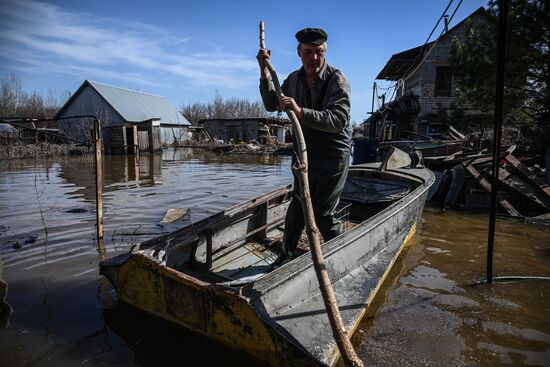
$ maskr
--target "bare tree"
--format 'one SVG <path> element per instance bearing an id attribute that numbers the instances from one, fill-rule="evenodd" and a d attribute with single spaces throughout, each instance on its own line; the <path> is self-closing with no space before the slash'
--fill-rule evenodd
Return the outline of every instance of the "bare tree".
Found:
<path id="1" fill-rule="evenodd" d="M 52 118 L 63 104 L 70 96 L 70 92 L 64 92 L 59 95 L 55 92 L 50 90 L 46 98 L 35 91 L 28 93 L 23 91 L 21 81 L 15 73 L 11 72 L 0 78 L 0 117 L 21 117 L 44 118 Z"/>
<path id="2" fill-rule="evenodd" d="M 25 117 L 46 118 L 45 113 L 45 108 L 43 99 L 41 95 L 35 91 L 30 94 L 24 93 L 21 94 L 18 105 L 17 114 L 20 116 Z"/>
<path id="3" fill-rule="evenodd" d="M 192 124 L 196 125 L 201 119 L 224 118 L 236 118 L 259 117 L 267 117 L 271 115 L 264 107 L 262 102 L 258 101 L 250 101 L 246 99 L 238 98 L 232 98 L 225 100 L 217 91 L 211 103 L 203 103 L 197 102 L 190 104 L 181 104 L 180 111 Z"/>
<path id="4" fill-rule="evenodd" d="M 207 108 L 205 104 L 197 102 L 187 105 L 182 105 L 180 109 L 181 114 L 189 121 L 195 125 L 199 122 L 198 121 L 205 118 L 208 114 Z"/>
<path id="5" fill-rule="evenodd" d="M 0 117 L 16 116 L 18 104 L 22 93 L 21 81 L 18 78 L 14 72 L 10 72 L 0 79 Z"/>

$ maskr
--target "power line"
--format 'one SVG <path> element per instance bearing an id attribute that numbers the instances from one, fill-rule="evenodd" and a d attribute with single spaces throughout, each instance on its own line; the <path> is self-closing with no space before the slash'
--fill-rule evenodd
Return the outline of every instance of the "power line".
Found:
<path id="1" fill-rule="evenodd" d="M 445 32 L 446 28 L 445 27 L 438 37 L 433 43 L 431 47 L 426 55 L 421 62 L 417 64 L 417 60 L 423 53 L 425 47 L 428 43 L 434 32 L 437 28 L 440 23 L 441 19 L 443 19 L 454 0 L 450 0 L 448 4 L 442 14 L 437 21 L 434 27 L 412 63 L 402 75 L 406 77 L 402 78 L 403 82 L 409 79 L 410 76 L 414 74 L 418 68 L 423 63 L 426 58 L 431 52 L 438 41 Z M 449 19 L 447 23 L 448 25 L 452 20 L 463 0 L 460 1 L 454 10 L 452 15 Z M 410 74 L 409 72 L 414 66 L 415 68 Z"/>
<path id="2" fill-rule="evenodd" d="M 424 47 L 429 41 L 434 32 L 437 28 L 442 18 L 443 19 L 445 16 L 447 11 L 453 2 L 455 0 L 450 0 L 450 1 L 440 17 L 436 23 L 434 27 L 430 33 L 423 46 L 421 47 Z"/>
<path id="3" fill-rule="evenodd" d="M 454 0 L 450 0 L 446 7 L 439 18 L 436 23 L 425 42 L 422 46 L 420 51 L 413 62 L 403 74 L 406 75 L 411 68 L 414 67 L 419 56 L 422 55 L 424 48 L 428 43 L 433 34 L 439 25 L 442 19 L 445 17 L 448 10 L 452 4 Z M 397 81 L 394 85 L 387 88 L 380 88 L 375 83 L 377 106 L 377 110 L 380 110 L 379 112 L 383 112 L 387 109 L 387 105 L 382 107 L 381 111 L 379 102 L 378 89 L 389 91 L 390 89 L 394 89 L 393 90 L 392 94 L 387 103 L 391 102 L 393 98 L 396 93 L 398 86 L 403 86 L 405 81 L 409 78 L 405 78 Z M 453 16 L 456 12 L 463 0 L 460 0 L 460 2 L 454 11 Z M 438 38 L 440 38 L 444 31 L 443 31 Z M 433 46 L 428 53 L 429 54 L 433 48 Z M 450 23 L 451 18 L 446 24 Z M 426 59 L 424 58 L 419 65 Z M 434 46 L 437 41 L 437 39 L 434 43 Z"/>
<path id="4" fill-rule="evenodd" d="M 414 70 L 410 73 L 404 78 L 402 78 L 403 83 L 404 82 L 410 78 L 418 69 L 424 62 L 430 54 L 436 45 L 437 43 L 445 32 L 445 28 L 433 43 L 432 45 L 426 54 L 421 61 L 417 65 Z M 460 1 L 454 10 L 450 18 L 449 19 L 448 23 L 450 23 L 454 17 L 463 0 L 460 0 Z"/>

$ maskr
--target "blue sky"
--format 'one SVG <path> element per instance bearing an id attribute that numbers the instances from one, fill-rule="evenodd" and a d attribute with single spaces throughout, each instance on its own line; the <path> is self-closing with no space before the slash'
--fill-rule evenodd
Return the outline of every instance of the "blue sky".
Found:
<path id="1" fill-rule="evenodd" d="M 372 87 L 374 79 L 392 54 L 423 44 L 449 0 L 321 1 L 170 1 L 82 0 L 62 1 L 0 0 L 0 75 L 13 71 L 19 77 L 26 92 L 36 91 L 45 95 L 52 91 L 59 94 L 65 91 L 74 92 L 85 79 L 164 96 L 177 108 L 186 103 L 211 101 L 217 91 L 224 98 L 234 97 L 259 100 L 258 84 L 259 72 L 255 57 L 259 46 L 259 20 L 266 23 L 266 45 L 272 52 L 272 61 L 281 79 L 300 66 L 294 35 L 302 27 L 321 27 L 328 32 L 327 61 L 341 70 L 349 77 L 352 90 L 352 121 L 361 122 L 371 110 Z M 452 26 L 480 7 L 486 5 L 486 1 L 464 0 L 452 21 Z M 454 0 L 451 10 L 460 2 Z M 379 82 L 383 87 L 390 84 Z"/>

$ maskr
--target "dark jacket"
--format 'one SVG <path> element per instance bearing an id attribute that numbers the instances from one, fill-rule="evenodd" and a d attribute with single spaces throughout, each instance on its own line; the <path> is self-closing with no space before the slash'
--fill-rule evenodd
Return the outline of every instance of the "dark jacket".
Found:
<path id="1" fill-rule="evenodd" d="M 350 112 L 350 90 L 349 81 L 341 71 L 325 63 L 323 67 L 318 73 L 311 90 L 311 95 L 307 92 L 305 72 L 302 68 L 291 73 L 283 83 L 282 88 L 284 94 L 295 99 L 296 103 L 303 109 L 304 116 L 300 121 L 306 143 L 310 163 L 315 164 L 331 158 L 342 159 L 349 157 L 350 145 L 349 120 Z M 275 111 L 279 109 L 278 99 L 272 83 L 270 79 L 260 79 L 260 91 L 265 106 L 268 111 Z"/>

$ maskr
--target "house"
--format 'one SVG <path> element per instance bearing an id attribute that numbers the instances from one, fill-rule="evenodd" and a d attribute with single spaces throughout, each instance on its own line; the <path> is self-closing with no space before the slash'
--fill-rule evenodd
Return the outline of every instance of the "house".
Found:
<path id="1" fill-rule="evenodd" d="M 86 80 L 82 84 L 59 111 L 54 118 L 60 120 L 59 128 L 62 133 L 74 139 L 91 141 L 92 119 L 80 118 L 68 118 L 72 116 L 95 115 L 101 122 L 104 148 L 106 153 L 131 153 L 137 150 L 144 151 L 158 151 L 164 146 L 175 144 L 187 139 L 189 121 L 170 104 L 164 97 L 112 86 L 92 81 Z"/>
<path id="2" fill-rule="evenodd" d="M 466 18 L 453 27 L 449 29 L 437 40 L 393 55 L 375 79 L 395 81 L 396 85 L 395 99 L 379 110 L 378 121 L 384 121 L 387 126 L 396 125 L 397 130 L 403 130 L 430 137 L 440 137 L 446 133 L 446 119 L 453 107 L 458 105 L 455 90 L 449 59 L 454 38 L 463 39 L 470 24 L 487 21 L 487 12 L 481 7 Z M 394 131 L 394 135 L 399 135 L 400 131 Z M 369 123 L 374 120 L 370 119 Z"/>
<path id="3" fill-rule="evenodd" d="M 236 143 L 241 142 L 248 142 L 255 140 L 264 143 L 266 138 L 271 137 L 275 137 L 278 143 L 284 143 L 286 138 L 286 133 L 289 129 L 288 125 L 289 121 L 271 117 L 259 118 L 229 118 L 207 119 L 199 121 L 199 125 L 203 126 L 205 131 L 215 140 L 227 143 L 232 141 Z"/>

